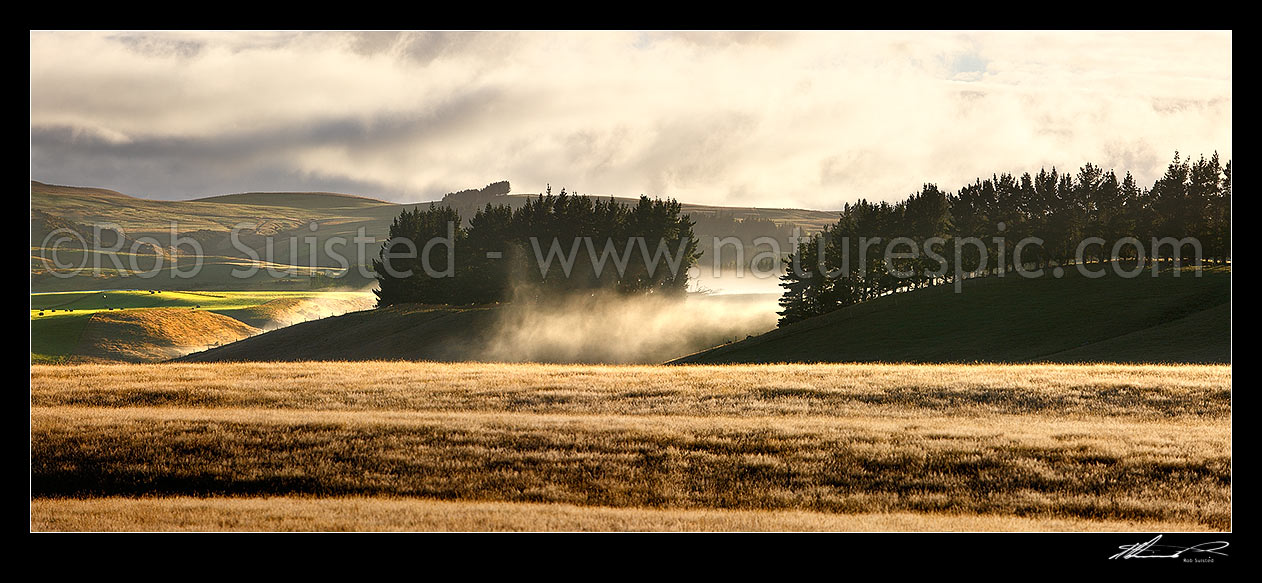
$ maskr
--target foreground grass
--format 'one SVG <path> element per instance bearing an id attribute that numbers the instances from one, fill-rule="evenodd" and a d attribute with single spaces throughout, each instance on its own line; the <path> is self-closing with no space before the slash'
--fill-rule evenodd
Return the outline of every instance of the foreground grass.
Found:
<path id="1" fill-rule="evenodd" d="M 163 498 L 38 499 L 32 502 L 32 531 L 82 531 L 295 531 L 318 532 L 351 531 L 392 531 L 483 532 L 490 531 L 573 532 L 584 531 L 745 532 L 895 532 L 918 531 L 945 532 L 981 532 L 1198 531 L 1206 528 L 1196 523 L 1090 520 L 911 513 L 839 514 L 797 511 L 693 510 L 597 507 L 560 504 L 444 501 L 377 497 L 318 498 L 290 497 L 214 498 L 171 497 Z"/>
<path id="2" fill-rule="evenodd" d="M 32 367 L 32 406 L 136 407 L 141 406 L 378 411 L 520 412 L 631 415 L 679 415 L 709 417 L 870 415 L 887 417 L 1034 414 L 1055 418 L 1090 416 L 1226 418 L 1230 414 L 1231 366 L 1209 365 L 810 365 L 624 366 L 481 363 L 379 362 L 344 362 L 169 364 L 96 364 Z"/>
<path id="3" fill-rule="evenodd" d="M 842 520 L 825 529 L 865 529 L 864 524 L 897 524 L 897 530 L 1008 530 L 1005 520 L 1039 530 L 1111 529 L 1118 525 L 1161 524 L 1168 530 L 1230 529 L 1230 366 L 1019 366 L 811 365 L 687 367 L 397 363 L 355 363 L 35 366 L 32 370 L 32 525 L 106 513 L 156 512 L 143 504 L 202 505 L 208 515 L 193 522 L 213 529 L 218 516 L 242 516 L 241 528 L 273 529 L 285 519 L 249 519 L 258 496 L 368 496 L 468 503 L 563 504 L 605 512 L 647 513 L 640 518 L 595 518 L 572 529 L 653 529 L 692 512 L 821 513 Z M 522 524 L 503 518 L 494 529 L 550 530 L 556 506 L 526 511 Z M 336 524 L 293 518 L 292 528 L 333 528 Z M 893 515 L 923 517 L 923 522 L 878 522 Z M 368 513 L 357 528 L 383 530 Z M 441 525 L 475 524 L 477 512 Z M 425 530 L 419 523 L 401 519 L 397 529 Z M 733 518 L 729 529 L 746 530 L 747 518 Z M 193 502 L 182 497 L 246 497 Z M 131 524 L 120 514 L 99 524 Z M 168 502 L 119 498 L 165 496 Z M 437 510 L 417 510 L 408 516 L 433 516 Z"/>

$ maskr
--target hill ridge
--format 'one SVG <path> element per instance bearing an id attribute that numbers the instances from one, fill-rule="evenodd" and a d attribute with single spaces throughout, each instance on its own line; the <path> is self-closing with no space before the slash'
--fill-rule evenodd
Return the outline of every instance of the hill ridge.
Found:
<path id="1" fill-rule="evenodd" d="M 231 193 L 184 199 L 178 202 L 210 202 L 224 204 L 249 204 L 267 206 L 271 206 L 266 203 L 262 203 L 252 200 L 237 201 L 232 199 L 251 197 L 301 197 L 324 198 L 337 198 L 368 202 L 384 205 L 394 205 L 398 204 L 367 196 L 345 193 L 318 191 L 248 191 L 250 192 Z"/>
<path id="2" fill-rule="evenodd" d="M 60 185 L 31 180 L 31 186 L 32 192 L 38 191 L 42 193 L 58 195 L 59 194 L 81 194 L 105 196 L 118 197 L 137 200 L 147 200 L 105 188 L 78 186 Z"/>

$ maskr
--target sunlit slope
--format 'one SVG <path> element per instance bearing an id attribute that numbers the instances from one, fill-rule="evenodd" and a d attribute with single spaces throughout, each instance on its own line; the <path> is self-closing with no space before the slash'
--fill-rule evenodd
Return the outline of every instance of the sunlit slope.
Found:
<path id="1" fill-rule="evenodd" d="M 95 313 L 87 321 L 74 351 L 85 358 L 132 362 L 146 362 L 174 358 L 190 351 L 214 345 L 229 343 L 257 334 L 259 330 L 230 317 L 203 310 L 175 308 L 154 308 L 150 309 Z"/>
<path id="2" fill-rule="evenodd" d="M 765 334 L 678 359 L 675 363 L 855 362 L 1157 362 L 1230 363 L 1230 271 L 1223 268 L 1206 268 L 1199 278 L 1188 268 L 1177 277 L 1168 269 L 1153 277 L 1149 271 L 1131 280 L 1110 274 L 1100 279 L 1085 278 L 1072 266 L 1062 278 L 1026 279 L 1012 275 L 968 280 L 959 294 L 946 285 L 885 297 L 793 324 Z"/>
<path id="3" fill-rule="evenodd" d="M 372 294 L 356 292 L 212 292 L 129 290 L 31 294 L 31 356 L 35 362 L 66 360 L 113 360 L 136 361 L 164 360 L 213 345 L 229 343 L 258 333 L 262 330 L 360 309 L 372 305 Z"/>

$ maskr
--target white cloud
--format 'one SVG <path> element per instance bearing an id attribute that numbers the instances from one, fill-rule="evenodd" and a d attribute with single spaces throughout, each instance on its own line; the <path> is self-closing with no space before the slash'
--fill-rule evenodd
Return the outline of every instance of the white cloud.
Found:
<path id="1" fill-rule="evenodd" d="M 425 33 L 33 32 L 31 36 L 32 173 L 36 179 L 113 188 L 142 195 L 174 197 L 234 191 L 348 187 L 387 198 L 416 200 L 505 178 L 519 191 L 540 191 L 546 183 L 590 193 L 669 196 L 701 203 L 832 208 L 857 198 L 899 200 L 927 181 L 951 189 L 991 172 L 1035 170 L 1042 165 L 1073 168 L 1087 161 L 1133 173 L 1149 185 L 1175 152 L 1231 155 L 1231 32 L 876 32 L 644 33 L 628 32 Z"/>

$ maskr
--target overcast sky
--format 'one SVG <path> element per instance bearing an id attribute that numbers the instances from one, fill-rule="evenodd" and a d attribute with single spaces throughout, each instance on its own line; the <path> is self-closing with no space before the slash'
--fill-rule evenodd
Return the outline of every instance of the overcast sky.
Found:
<path id="1" fill-rule="evenodd" d="M 690 203 L 833 209 L 859 198 L 898 201 L 929 181 L 952 191 L 978 177 L 1050 167 L 1073 171 L 1087 161 L 1134 175 L 1149 187 L 1176 152 L 1231 157 L 1231 32 L 644 32 L 74 32 L 31 32 L 31 179 L 58 184 L 104 187 L 143 197 L 178 199 L 245 191 L 314 190 L 344 192 L 403 202 L 431 200 L 447 192 L 509 179 L 515 192 L 540 192 L 547 183 L 583 193 L 673 197 Z"/>

